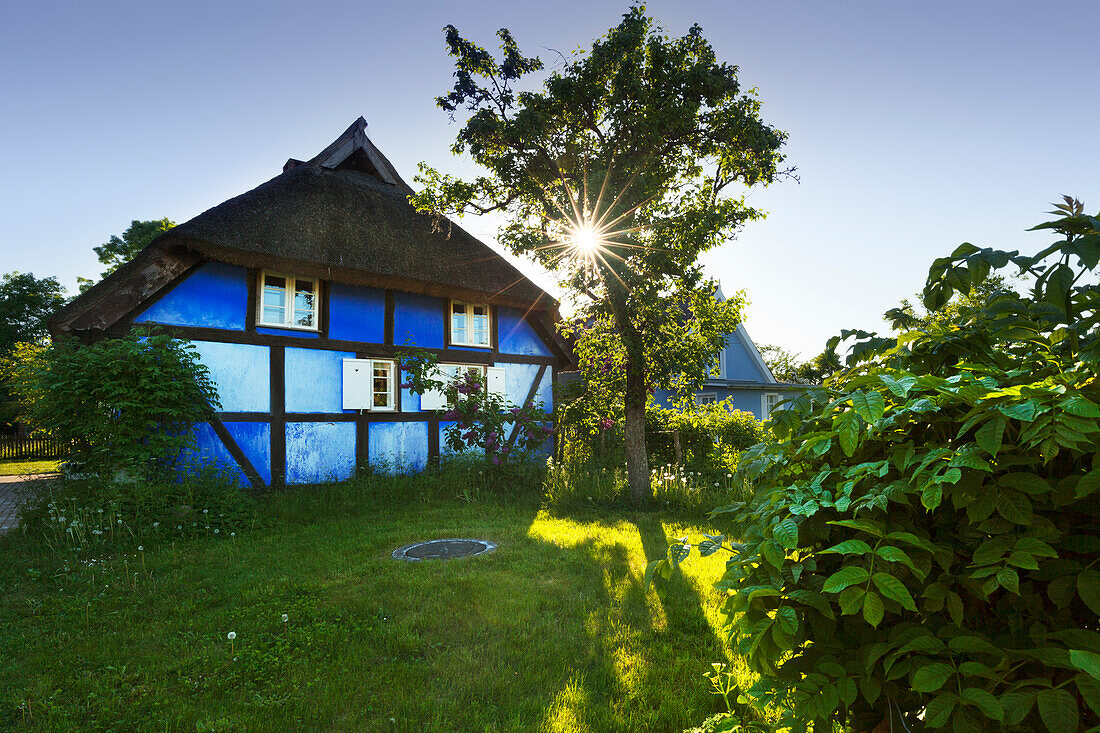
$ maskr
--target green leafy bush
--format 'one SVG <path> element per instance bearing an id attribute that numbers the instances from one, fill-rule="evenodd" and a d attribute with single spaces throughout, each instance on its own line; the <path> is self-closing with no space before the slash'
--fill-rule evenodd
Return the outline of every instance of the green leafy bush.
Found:
<path id="1" fill-rule="evenodd" d="M 1033 257 L 964 245 L 932 265 L 925 293 L 926 306 L 935 309 L 982 281 L 991 270 L 1014 264 L 1030 279 L 1030 292 L 995 291 L 981 307 L 966 310 L 952 326 L 885 338 L 857 331 L 847 370 L 801 396 L 772 423 L 778 439 L 745 451 L 741 471 L 759 485 L 755 500 L 719 510 L 736 521 L 743 545 L 713 536 L 698 545 L 702 554 L 732 550 L 721 587 L 735 642 L 762 680 L 746 694 L 760 704 L 773 703 L 785 710 L 784 725 L 797 732 L 842 724 L 856 731 L 896 729 L 974 731 L 1030 730 L 1075 731 L 1100 724 L 1100 509 L 1095 492 L 1100 488 L 1100 383 L 1097 372 L 1100 290 L 1093 284 L 1100 255 L 1100 222 L 1068 198 L 1057 220 L 1039 226 L 1062 236 Z M 649 573 L 665 574 L 686 556 L 689 546 L 677 544 Z"/>
<path id="2" fill-rule="evenodd" d="M 32 424 L 72 447 L 70 457 L 81 465 L 84 471 L 111 477 L 121 474 L 134 479 L 147 479 L 166 471 L 183 450 L 193 445 L 192 424 L 207 420 L 218 406 L 215 387 L 191 344 L 153 331 L 138 329 L 126 336 L 83 345 L 70 338 L 58 340 L 36 358 L 24 360 L 15 365 L 14 386 L 28 412 Z"/>

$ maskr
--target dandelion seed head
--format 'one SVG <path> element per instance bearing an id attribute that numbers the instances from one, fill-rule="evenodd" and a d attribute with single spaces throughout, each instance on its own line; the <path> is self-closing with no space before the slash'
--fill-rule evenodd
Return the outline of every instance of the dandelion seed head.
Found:
<path id="1" fill-rule="evenodd" d="M 227 639 L 231 641 L 235 640 L 236 636 L 237 636 L 235 632 L 234 631 L 230 631 L 227 635 Z"/>

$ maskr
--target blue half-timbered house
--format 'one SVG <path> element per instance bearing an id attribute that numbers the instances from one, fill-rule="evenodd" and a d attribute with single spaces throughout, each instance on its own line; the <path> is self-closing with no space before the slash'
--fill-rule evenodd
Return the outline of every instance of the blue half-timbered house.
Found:
<path id="1" fill-rule="evenodd" d="M 229 468 L 257 488 L 348 478 L 358 465 L 419 470 L 442 452 L 441 395 L 404 390 L 394 354 L 406 342 L 435 352 L 444 371 L 477 370 L 490 388 L 517 404 L 539 401 L 550 410 L 555 373 L 570 362 L 568 346 L 556 335 L 557 303 L 500 255 L 452 223 L 418 214 L 406 199 L 412 191 L 369 138 L 362 118 L 310 161 L 288 160 L 280 174 L 250 191 L 222 203 L 165 233 L 129 262 L 68 305 L 52 320 L 53 333 L 74 335 L 86 342 L 121 334 L 140 324 L 155 325 L 194 344 L 217 386 L 221 406 L 216 419 L 196 427 L 197 457 Z"/>

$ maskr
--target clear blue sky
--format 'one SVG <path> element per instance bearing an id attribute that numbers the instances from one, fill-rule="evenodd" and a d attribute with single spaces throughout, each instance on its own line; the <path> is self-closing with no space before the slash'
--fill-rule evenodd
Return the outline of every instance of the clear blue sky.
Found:
<path id="1" fill-rule="evenodd" d="M 759 88 L 766 119 L 791 133 L 787 151 L 802 179 L 751 193 L 751 201 L 771 213 L 705 259 L 727 293 L 744 288 L 752 300 L 746 324 L 757 343 L 777 342 L 809 356 L 842 327 L 884 328 L 880 314 L 920 288 L 929 262 L 964 240 L 1007 248 L 1038 248 L 1046 235 L 1023 233 L 1061 192 L 1080 196 L 1092 212 L 1100 208 L 1100 42 L 1100 6 L 1088 3 L 733 2 L 661 2 L 647 6 L 674 35 L 698 21 L 722 59 L 740 66 L 743 84 Z M 359 115 L 367 117 L 372 138 L 408 179 L 421 159 L 459 174 L 471 169 L 447 150 L 456 130 L 432 100 L 452 83 L 440 29 L 448 22 L 487 44 L 501 25 L 545 59 L 586 44 L 616 23 L 625 5 L 607 2 L 359 2 L 5 3 L 0 14 L 0 144 L 6 174 L 0 179 L 0 270 L 59 275 L 67 286 L 100 270 L 91 248 L 125 229 L 130 220 L 167 217 L 180 222 L 275 175 L 286 158 L 313 156 Z M 486 240 L 495 232 L 491 222 L 463 222 Z"/>

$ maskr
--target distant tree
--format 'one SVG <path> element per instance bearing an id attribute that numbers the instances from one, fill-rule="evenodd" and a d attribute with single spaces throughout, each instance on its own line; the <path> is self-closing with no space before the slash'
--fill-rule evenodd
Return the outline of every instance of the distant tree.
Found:
<path id="1" fill-rule="evenodd" d="M 885 319 L 896 329 L 910 330 L 917 329 L 931 333 L 940 333 L 950 330 L 950 326 L 964 323 L 971 314 L 983 307 L 993 296 L 1012 291 L 1010 278 L 998 273 L 992 273 L 984 281 L 974 284 L 967 293 L 958 292 L 945 304 L 934 310 L 923 308 L 920 304 L 922 297 L 921 293 L 915 296 L 917 304 L 904 298 L 898 308 L 892 309 L 885 314 Z"/>
<path id="2" fill-rule="evenodd" d="M 9 354 L 17 343 L 41 343 L 48 338 L 47 320 L 65 303 L 64 289 L 56 277 L 37 278 L 31 273 L 10 272 L 3 275 L 0 281 L 0 355 Z"/>
<path id="3" fill-rule="evenodd" d="M 764 215 L 744 202 L 743 187 L 771 183 L 782 174 L 780 149 L 787 136 L 762 121 L 757 96 L 741 89 L 735 66 L 719 62 L 697 24 L 682 38 L 672 38 L 638 7 L 631 7 L 620 24 L 548 75 L 539 91 L 516 91 L 519 81 L 544 67 L 540 59 L 523 57 L 508 29 L 498 31 L 504 55 L 500 61 L 449 26 L 445 30 L 448 49 L 456 59 L 455 89 L 436 103 L 453 115 L 462 109 L 471 114 L 456 137 L 454 153 L 467 153 L 488 173 L 469 182 L 446 176 L 422 164 L 418 181 L 425 189 L 411 199 L 421 211 L 440 214 L 501 212 L 506 219 L 499 240 L 515 253 L 530 256 L 557 273 L 563 288 L 580 302 L 574 331 L 581 360 L 597 372 L 605 355 L 620 369 L 628 479 L 634 502 L 644 504 L 652 493 L 646 456 L 645 409 L 651 391 L 664 386 L 684 391 L 704 381 L 711 361 L 738 322 L 743 299 L 715 300 L 716 283 L 704 277 L 698 256 L 729 239 L 746 222 Z"/>
<path id="4" fill-rule="evenodd" d="M 777 345 L 766 344 L 758 348 L 762 357 L 774 376 L 778 381 L 802 384 L 819 384 L 842 367 L 836 352 L 827 349 L 808 361 L 802 363 L 797 355 Z"/>
<path id="5" fill-rule="evenodd" d="M 175 226 L 174 222 L 166 218 L 159 220 L 142 221 L 134 220 L 121 236 L 112 235 L 107 243 L 93 248 L 100 262 L 108 268 L 101 273 L 100 278 L 105 277 L 130 260 L 158 236 Z M 94 281 L 86 278 L 77 278 L 82 293 L 94 285 Z"/>
<path id="6" fill-rule="evenodd" d="M 47 320 L 65 301 L 64 290 L 56 277 L 37 278 L 31 273 L 12 272 L 3 275 L 0 281 L 0 362 L 6 362 L 21 353 L 20 344 L 26 344 L 37 349 L 48 340 Z M 12 397 L 9 371 L 0 364 L 0 423 L 9 424 L 16 422 L 19 417 L 18 406 Z"/>

